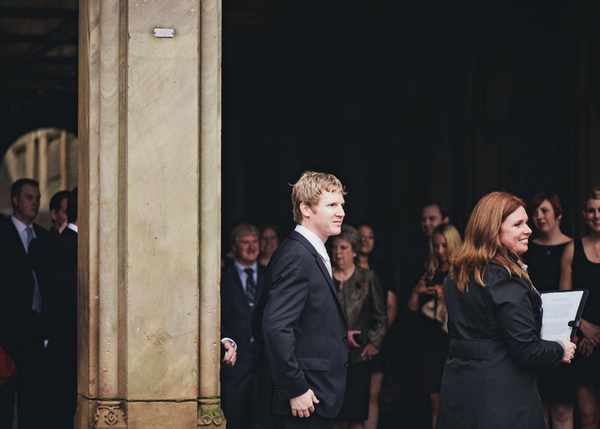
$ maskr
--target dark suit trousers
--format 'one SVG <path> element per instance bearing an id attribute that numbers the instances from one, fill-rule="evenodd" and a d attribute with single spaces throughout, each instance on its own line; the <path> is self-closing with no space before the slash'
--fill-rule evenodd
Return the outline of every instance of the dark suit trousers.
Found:
<path id="1" fill-rule="evenodd" d="M 244 372 L 241 376 L 234 379 L 221 379 L 221 405 L 227 421 L 227 428 L 234 429 L 270 429 L 271 427 L 268 414 L 262 413 L 258 403 L 259 378 L 256 368 L 255 370 Z"/>
<path id="2" fill-rule="evenodd" d="M 12 429 L 13 412 L 16 392 L 16 397 L 19 429 L 39 429 L 44 427 L 42 423 L 46 417 L 46 404 L 44 396 L 44 385 L 42 379 L 42 364 L 43 342 L 34 334 L 37 321 L 37 317 L 32 316 L 31 323 L 15 346 L 11 355 L 16 363 L 17 375 L 11 381 L 0 388 L 0 429 Z"/>
<path id="3" fill-rule="evenodd" d="M 51 341 L 45 351 L 44 367 L 46 376 L 45 380 L 46 388 L 46 400 L 48 404 L 48 420 L 52 422 L 51 429 L 73 429 L 77 400 L 77 357 L 76 344 L 68 344 L 72 342 Z"/>
<path id="4" fill-rule="evenodd" d="M 312 414 L 309 418 L 302 418 L 294 417 L 290 415 L 286 416 L 278 415 L 272 415 L 273 427 L 279 429 L 333 429 L 333 419 L 320 416 L 316 414 Z"/>
<path id="5" fill-rule="evenodd" d="M 13 425 L 15 401 L 16 387 L 16 380 L 17 379 L 13 378 L 0 387 L 0 429 L 12 429 Z"/>

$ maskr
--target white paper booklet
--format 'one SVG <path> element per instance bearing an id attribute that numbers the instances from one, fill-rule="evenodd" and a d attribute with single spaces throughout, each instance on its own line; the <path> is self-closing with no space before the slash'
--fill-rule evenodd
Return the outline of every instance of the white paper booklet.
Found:
<path id="1" fill-rule="evenodd" d="M 542 339 L 549 340 L 557 340 L 572 339 L 576 333 L 582 311 L 588 294 L 588 290 L 572 290 L 570 291 L 559 291 L 545 292 L 541 293 L 543 313 L 543 319 L 541 333 Z"/>

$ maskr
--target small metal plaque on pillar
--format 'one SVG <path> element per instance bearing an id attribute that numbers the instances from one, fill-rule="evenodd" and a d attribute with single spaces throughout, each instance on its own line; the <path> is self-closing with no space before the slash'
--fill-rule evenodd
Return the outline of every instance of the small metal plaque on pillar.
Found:
<path id="1" fill-rule="evenodd" d="M 174 29 L 164 28 L 154 28 L 153 35 L 157 38 L 172 38 L 176 35 Z"/>

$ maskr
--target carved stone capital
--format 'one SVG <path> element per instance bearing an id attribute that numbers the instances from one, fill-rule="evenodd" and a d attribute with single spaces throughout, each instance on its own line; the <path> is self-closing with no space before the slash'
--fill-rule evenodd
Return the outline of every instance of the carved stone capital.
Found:
<path id="1" fill-rule="evenodd" d="M 220 398 L 199 398 L 198 417 L 198 427 L 222 428 L 226 428 L 226 420 L 223 412 L 220 406 Z"/>
<path id="2" fill-rule="evenodd" d="M 95 429 L 105 429 L 109 428 L 113 429 L 118 428 L 127 428 L 126 418 L 121 406 L 121 401 L 98 401 L 96 415 L 96 422 Z"/>

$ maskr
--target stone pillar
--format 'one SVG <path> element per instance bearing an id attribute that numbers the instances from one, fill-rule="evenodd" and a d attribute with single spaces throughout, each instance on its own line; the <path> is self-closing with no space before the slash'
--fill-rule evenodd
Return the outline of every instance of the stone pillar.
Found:
<path id="1" fill-rule="evenodd" d="M 219 426 L 219 357 L 220 177 L 220 42 L 221 38 L 220 1 L 133 2 L 114 0 L 80 0 L 79 105 L 79 219 L 79 364 L 77 428 L 195 428 L 199 425 Z"/>
<path id="2" fill-rule="evenodd" d="M 40 131 L 39 129 L 36 133 L 37 149 L 36 157 L 37 171 L 37 175 L 32 177 L 37 177 L 39 181 L 39 188 L 41 195 L 41 203 L 42 207 L 47 207 L 48 204 L 51 197 L 48 193 L 48 135 L 46 130 Z"/>
<path id="3" fill-rule="evenodd" d="M 73 179 L 72 177 L 69 177 L 68 161 L 67 154 L 67 132 L 63 129 L 60 134 L 60 156 L 60 189 L 66 189 L 68 185 L 69 181 Z"/>
<path id="4" fill-rule="evenodd" d="M 222 16 L 220 0 L 202 0 L 201 4 L 200 23 L 201 38 L 200 49 L 200 143 L 201 170 L 200 193 L 200 252 L 201 256 L 200 267 L 201 296 L 200 301 L 200 358 L 198 426 L 207 427 L 225 427 L 225 422 L 219 399 L 215 397 L 220 395 L 220 384 L 218 376 L 220 365 L 220 296 L 219 291 L 221 263 L 220 255 L 221 197 L 221 47 L 220 39 Z"/>

